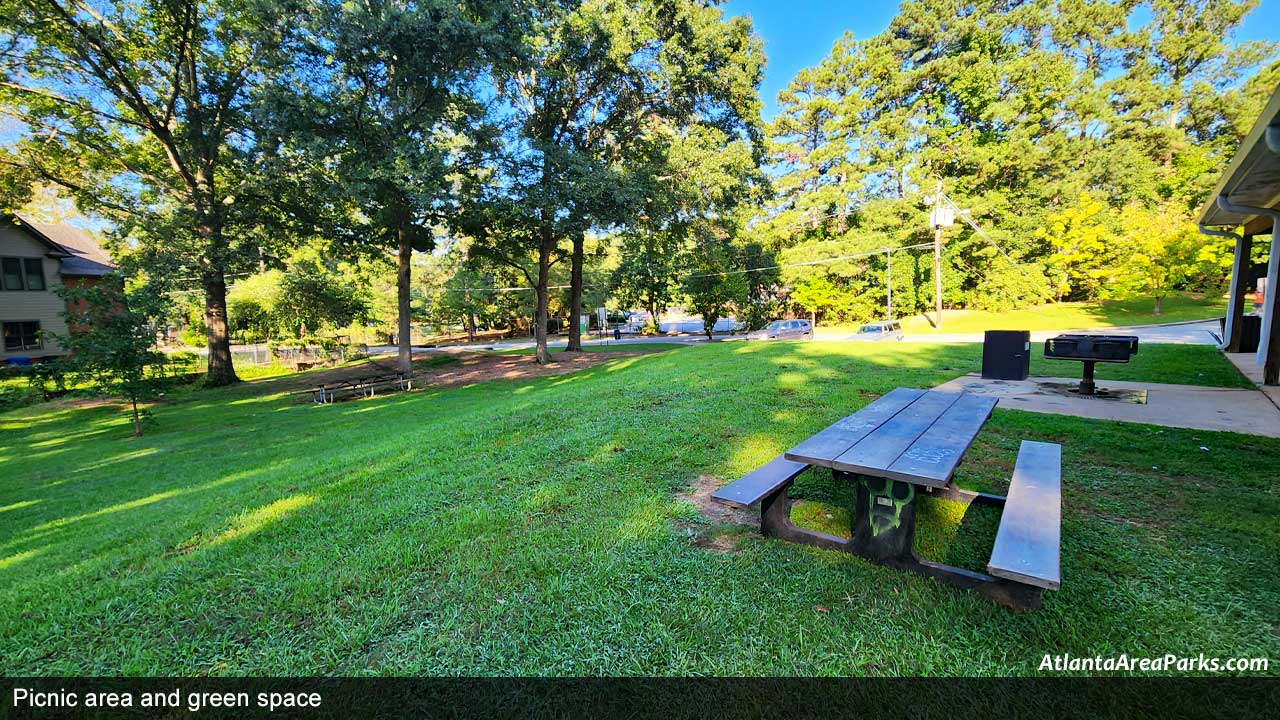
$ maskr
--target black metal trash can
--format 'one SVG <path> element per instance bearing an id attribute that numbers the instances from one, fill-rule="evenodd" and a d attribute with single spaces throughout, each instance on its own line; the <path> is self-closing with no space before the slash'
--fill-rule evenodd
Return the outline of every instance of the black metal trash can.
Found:
<path id="1" fill-rule="evenodd" d="M 1259 315 L 1244 315 L 1242 320 L 1240 352 L 1249 353 L 1256 353 L 1259 347 L 1261 335 L 1262 323 L 1262 317 Z"/>
<path id="2" fill-rule="evenodd" d="M 1261 335 L 1262 319 L 1260 315 L 1243 315 L 1240 331 L 1240 343 L 1238 352 L 1247 353 L 1253 353 L 1257 352 L 1260 342 Z M 1226 318 L 1219 318 L 1220 327 L 1225 335 L 1225 324 Z"/>
<path id="3" fill-rule="evenodd" d="M 982 378 L 987 379 L 1014 380 L 1024 380 L 1029 376 L 1030 350 L 1030 331 L 989 330 L 984 332 L 982 367 Z"/>

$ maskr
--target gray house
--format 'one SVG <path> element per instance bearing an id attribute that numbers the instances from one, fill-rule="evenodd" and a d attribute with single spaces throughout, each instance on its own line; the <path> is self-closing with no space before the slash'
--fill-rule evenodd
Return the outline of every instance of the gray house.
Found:
<path id="1" fill-rule="evenodd" d="M 95 283 L 114 268 L 111 259 L 89 235 L 71 226 L 31 222 L 17 214 L 0 215 L 0 325 L 3 331 L 3 345 L 0 349 L 0 364 L 5 364 L 14 358 L 37 358 L 60 354 L 63 350 L 45 333 L 65 334 L 67 330 L 65 317 L 66 303 L 56 292 L 59 288 L 85 286 Z"/>

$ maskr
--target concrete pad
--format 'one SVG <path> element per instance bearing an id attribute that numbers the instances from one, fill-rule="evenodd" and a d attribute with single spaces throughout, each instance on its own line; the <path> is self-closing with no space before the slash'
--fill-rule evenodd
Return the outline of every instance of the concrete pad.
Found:
<path id="1" fill-rule="evenodd" d="M 968 374 L 939 385 L 936 389 L 998 397 L 997 407 L 1043 413 L 1150 424 L 1171 427 L 1230 432 L 1280 438 L 1280 409 L 1262 392 L 1256 390 L 1117 381 L 1099 381 L 1099 387 L 1148 391 L 1146 404 L 1084 397 L 1068 397 L 1041 389 L 1040 384 L 1078 383 L 1078 379 L 1033 377 L 1025 381 L 984 380 L 978 374 Z"/>
<path id="2" fill-rule="evenodd" d="M 1263 367 L 1256 362 L 1256 353 L 1224 353 L 1224 355 L 1246 378 L 1252 382 L 1280 408 L 1280 386 L 1263 386 Z"/>

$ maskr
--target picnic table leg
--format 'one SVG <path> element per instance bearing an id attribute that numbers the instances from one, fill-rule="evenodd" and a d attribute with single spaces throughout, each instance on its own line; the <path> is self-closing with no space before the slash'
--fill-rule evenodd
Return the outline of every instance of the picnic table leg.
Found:
<path id="1" fill-rule="evenodd" d="M 917 502 L 915 487 L 908 483 L 835 471 L 836 476 L 855 481 L 857 488 L 857 497 L 849 551 L 885 565 L 931 577 L 955 586 L 979 592 L 1007 607 L 1024 610 L 1041 607 L 1042 592 L 1039 588 L 943 564 L 919 559 L 914 549 L 915 513 Z M 958 491 L 976 504 L 1003 505 L 1004 497 Z"/>
<path id="2" fill-rule="evenodd" d="M 856 479 L 856 499 L 852 530 L 851 548 L 853 552 L 873 560 L 882 561 L 898 560 L 915 561 L 913 545 L 915 525 L 916 494 L 915 487 L 909 483 L 881 478 L 863 477 L 847 473 L 836 473 Z"/>

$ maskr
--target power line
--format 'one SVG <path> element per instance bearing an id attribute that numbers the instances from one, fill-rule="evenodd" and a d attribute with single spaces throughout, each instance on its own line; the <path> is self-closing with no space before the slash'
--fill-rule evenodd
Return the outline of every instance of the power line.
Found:
<path id="1" fill-rule="evenodd" d="M 783 252 L 801 247 L 808 248 L 830 245 L 848 244 L 857 242 L 875 237 L 896 238 L 913 234 L 920 232 L 919 228 L 912 227 L 910 228 L 905 228 L 896 232 L 876 231 L 869 231 L 854 237 L 838 240 L 831 240 L 813 243 L 806 243 L 795 248 L 785 248 L 779 252 Z"/>
<path id="2" fill-rule="evenodd" d="M 946 194 L 939 191 L 939 195 L 955 210 L 957 215 L 963 220 L 980 236 L 985 240 L 1010 262 L 1016 266 L 1022 267 L 1023 263 L 1015 260 L 998 244 L 977 224 L 971 218 L 968 213 L 963 212 L 955 202 Z"/>
<path id="3" fill-rule="evenodd" d="M 692 274 L 683 276 L 687 278 L 706 277 L 713 277 L 748 273 L 790 267 L 810 266 L 819 264 L 879 255 L 886 252 L 885 248 L 878 249 L 849 255 L 825 258 L 803 262 L 789 263 L 750 269 L 729 271 L 717 273 Z M 929 246 L 933 243 L 921 243 L 911 245 L 888 248 L 890 252 L 901 250 L 916 249 Z"/>
<path id="4" fill-rule="evenodd" d="M 1024 263 L 1017 261 L 1010 255 L 966 213 L 962 212 L 956 203 L 947 195 L 939 190 L 939 194 L 973 230 L 977 234 L 993 247 L 1009 262 L 1016 268 L 1021 270 L 1026 267 Z M 1019 278 L 1034 295 L 1039 295 L 1039 290 L 1034 282 L 1025 274 L 1019 274 Z M 976 272 L 975 268 L 966 261 L 965 264 Z"/>

